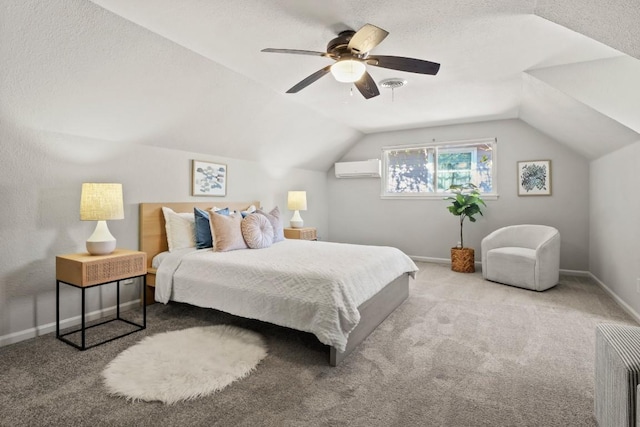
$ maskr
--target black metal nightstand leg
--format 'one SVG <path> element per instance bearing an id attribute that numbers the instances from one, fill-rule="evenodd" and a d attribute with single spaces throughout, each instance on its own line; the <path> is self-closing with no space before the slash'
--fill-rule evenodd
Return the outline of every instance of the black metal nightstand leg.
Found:
<path id="1" fill-rule="evenodd" d="M 60 321 L 59 323 L 60 315 L 59 310 L 60 301 L 60 297 L 59 293 L 60 287 L 60 281 L 56 279 L 56 338 L 60 338 Z"/>
<path id="2" fill-rule="evenodd" d="M 82 308 L 81 319 L 81 350 L 85 350 L 86 349 L 85 334 L 86 330 L 85 323 L 85 314 L 86 310 L 85 303 L 85 289 L 83 286 L 81 289 Z"/>
<path id="3" fill-rule="evenodd" d="M 118 279 L 116 289 L 117 287 L 117 294 L 116 313 L 116 319 L 120 320 L 120 279 L 119 281 Z"/>
<path id="4" fill-rule="evenodd" d="M 146 295 L 146 275 L 144 275 L 143 278 L 142 283 L 141 296 L 141 300 L 143 308 L 143 328 L 146 328 L 146 299 L 145 301 Z"/>

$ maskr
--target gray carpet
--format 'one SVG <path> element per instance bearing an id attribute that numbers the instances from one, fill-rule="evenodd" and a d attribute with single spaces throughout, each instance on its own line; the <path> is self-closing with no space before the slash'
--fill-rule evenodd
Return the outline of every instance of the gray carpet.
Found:
<path id="1" fill-rule="evenodd" d="M 600 322 L 635 324 L 595 283 L 585 278 L 563 276 L 560 285 L 541 294 L 484 281 L 479 274 L 453 273 L 446 265 L 419 263 L 421 271 L 411 285 L 411 295 L 340 367 L 332 368 L 327 365 L 327 349 L 311 335 L 183 304 L 153 305 L 148 310 L 148 329 L 81 353 L 50 334 L 0 349 L 0 425 L 5 426 L 461 426 L 595 426 L 593 410 L 595 327 Z M 269 354 L 250 376 L 209 397 L 168 406 L 160 403 L 133 403 L 106 394 L 99 373 L 118 353 L 148 335 L 170 330 L 222 323 L 228 323 L 260 332 L 269 345 Z"/>

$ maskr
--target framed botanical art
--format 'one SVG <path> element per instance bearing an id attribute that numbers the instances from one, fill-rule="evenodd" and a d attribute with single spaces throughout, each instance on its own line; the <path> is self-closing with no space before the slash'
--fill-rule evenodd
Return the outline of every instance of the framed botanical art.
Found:
<path id="1" fill-rule="evenodd" d="M 223 164 L 213 163 L 204 161 L 192 160 L 192 196 L 226 196 L 227 174 L 227 165 Z"/>
<path id="2" fill-rule="evenodd" d="M 517 163 L 518 179 L 518 196 L 546 196 L 551 195 L 551 160 L 536 160 L 534 161 L 520 161 Z"/>

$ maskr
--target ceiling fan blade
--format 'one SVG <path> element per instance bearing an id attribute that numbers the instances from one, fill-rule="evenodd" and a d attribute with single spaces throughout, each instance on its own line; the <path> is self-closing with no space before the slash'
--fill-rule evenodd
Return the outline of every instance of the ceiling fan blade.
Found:
<path id="1" fill-rule="evenodd" d="M 348 47 L 351 51 L 357 54 L 362 54 L 368 52 L 382 42 L 386 38 L 389 33 L 386 31 L 380 28 L 370 24 L 366 24 L 354 34 L 349 42 Z"/>
<path id="2" fill-rule="evenodd" d="M 307 50 L 289 49 L 266 48 L 261 50 L 261 52 L 276 53 L 297 54 L 304 55 L 319 56 L 323 56 L 330 57 L 329 53 L 324 52 L 310 51 Z"/>
<path id="3" fill-rule="evenodd" d="M 296 93 L 309 85 L 313 83 L 325 75 L 330 72 L 331 64 L 317 71 L 301 81 L 297 84 L 288 90 L 286 93 Z"/>
<path id="4" fill-rule="evenodd" d="M 380 67 L 402 71 L 422 74 L 437 75 L 441 64 L 423 60 L 412 58 L 393 56 L 371 56 L 366 59 L 367 64 Z"/>
<path id="5" fill-rule="evenodd" d="M 354 83 L 357 88 L 363 96 L 367 99 L 377 96 L 380 94 L 375 82 L 369 73 L 365 71 L 365 72 L 361 79 Z"/>

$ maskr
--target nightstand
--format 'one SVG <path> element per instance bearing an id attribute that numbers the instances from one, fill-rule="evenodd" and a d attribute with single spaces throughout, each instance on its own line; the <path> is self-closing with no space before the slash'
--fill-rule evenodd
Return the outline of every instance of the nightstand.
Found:
<path id="1" fill-rule="evenodd" d="M 317 231 L 315 227 L 305 227 L 301 228 L 284 228 L 284 234 L 285 238 L 289 239 L 312 240 L 314 241 L 317 240 Z"/>
<path id="2" fill-rule="evenodd" d="M 142 252 L 121 249 L 117 249 L 109 255 L 95 256 L 85 253 L 81 253 L 56 256 L 56 338 L 78 349 L 83 350 L 115 340 L 146 328 L 146 304 L 142 304 L 143 323 L 139 324 L 120 317 L 120 282 L 142 277 L 141 294 L 142 301 L 144 301 L 146 282 L 146 253 Z M 85 289 L 102 286 L 111 283 L 116 283 L 116 318 L 97 323 L 87 327 L 85 318 L 86 314 Z M 61 283 L 81 289 L 81 328 L 60 335 L 60 287 Z M 101 325 L 115 321 L 121 321 L 136 327 L 135 330 L 86 346 L 86 330 Z M 64 337 L 79 332 L 81 336 L 81 345 L 77 344 Z"/>

